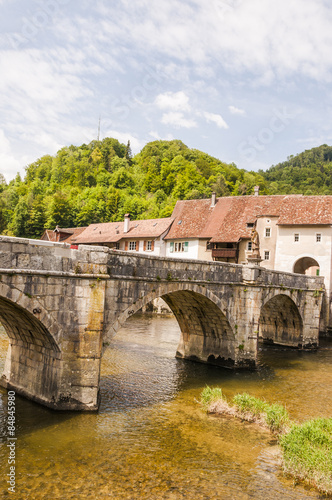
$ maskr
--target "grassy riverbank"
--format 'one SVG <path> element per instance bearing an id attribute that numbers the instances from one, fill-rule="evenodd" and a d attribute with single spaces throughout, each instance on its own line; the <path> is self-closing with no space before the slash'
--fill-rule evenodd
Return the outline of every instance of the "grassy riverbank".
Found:
<path id="1" fill-rule="evenodd" d="M 201 403 L 204 409 L 210 413 L 221 414 L 226 414 L 257 423 L 267 428 L 277 436 L 282 451 L 284 472 L 298 479 L 314 486 L 321 492 L 327 494 L 332 494 L 332 419 L 316 419 L 300 424 L 291 421 L 286 409 L 281 404 L 270 404 L 246 393 L 234 395 L 232 402 L 228 402 L 221 389 L 206 387 L 201 394 Z"/>

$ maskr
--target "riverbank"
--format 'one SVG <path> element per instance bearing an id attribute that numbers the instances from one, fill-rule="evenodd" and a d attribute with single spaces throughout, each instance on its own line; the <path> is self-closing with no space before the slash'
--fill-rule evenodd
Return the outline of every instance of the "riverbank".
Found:
<path id="1" fill-rule="evenodd" d="M 320 418 L 307 421 L 301 424 L 291 421 L 286 409 L 280 404 L 270 404 L 265 401 L 245 393 L 235 395 L 229 404 L 220 387 L 212 389 L 208 386 L 201 392 L 201 405 L 207 412 L 219 415 L 228 415 L 256 423 L 263 427 L 268 429 L 277 436 L 278 441 L 282 454 L 282 466 L 285 474 L 291 475 L 295 479 L 315 487 L 318 491 L 327 495 L 332 495 L 332 418 L 326 419 Z"/>

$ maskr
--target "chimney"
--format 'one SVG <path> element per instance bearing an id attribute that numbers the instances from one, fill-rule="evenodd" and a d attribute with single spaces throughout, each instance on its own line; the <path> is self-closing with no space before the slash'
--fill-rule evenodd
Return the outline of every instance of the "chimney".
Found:
<path id="1" fill-rule="evenodd" d="M 259 186 L 255 186 L 254 189 L 254 194 L 255 196 L 259 196 L 259 191 L 260 187 Z"/>
<path id="2" fill-rule="evenodd" d="M 216 193 L 214 192 L 212 192 L 211 203 L 211 207 L 214 207 L 216 204 Z"/>
<path id="3" fill-rule="evenodd" d="M 130 218 L 130 214 L 128 212 L 126 215 L 125 213 L 124 220 L 124 233 L 128 233 L 129 229 Z"/>

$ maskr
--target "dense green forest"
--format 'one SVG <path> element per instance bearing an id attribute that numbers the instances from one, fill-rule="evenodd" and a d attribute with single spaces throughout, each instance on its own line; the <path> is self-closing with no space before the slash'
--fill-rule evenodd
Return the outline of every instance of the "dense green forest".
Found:
<path id="1" fill-rule="evenodd" d="M 63 147 L 55 156 L 44 156 L 28 166 L 23 181 L 19 175 L 7 184 L 0 173 L 0 233 L 9 235 L 39 238 L 45 228 L 54 229 L 57 224 L 61 227 L 74 227 L 85 226 L 91 223 L 122 220 L 125 213 L 129 212 L 134 219 L 166 217 L 171 214 L 177 199 L 193 199 L 210 197 L 213 190 L 220 196 L 253 194 L 253 185 L 259 185 L 261 194 L 301 193 L 306 194 L 332 194 L 332 147 L 324 145 L 289 158 L 287 162 L 274 166 L 265 172 L 250 172 L 239 169 L 233 164 L 227 164 L 200 151 L 189 148 L 179 140 L 165 141 L 155 141 L 147 144 L 140 153 L 133 157 L 129 142 L 126 146 L 111 138 L 100 141 L 94 141 L 87 145 Z"/>
<path id="2" fill-rule="evenodd" d="M 266 172 L 261 171 L 259 172 L 267 182 L 268 190 L 269 194 L 294 194 L 315 195 L 332 194 L 332 147 L 327 145 L 323 145 L 293 156 L 289 157 L 288 160 L 270 168 Z"/>
<path id="3" fill-rule="evenodd" d="M 101 141 L 94 141 L 87 145 L 64 147 L 54 156 L 44 156 L 28 166 L 24 181 L 18 176 L 6 186 L 4 179 L 0 180 L 0 233 L 17 236 L 40 237 L 45 228 L 54 229 L 57 224 L 61 227 L 74 227 L 85 226 L 91 223 L 122 220 L 125 213 L 129 212 L 133 219 L 165 217 L 171 215 L 177 199 L 190 199 L 210 197 L 212 191 L 216 191 L 218 196 L 251 194 L 255 184 L 259 184 L 265 193 L 266 183 L 260 174 L 239 169 L 233 164 L 227 164 L 195 149 L 190 149 L 180 141 L 155 141 L 148 144 L 133 158 L 129 142 L 126 146 L 111 138 L 106 138 Z"/>

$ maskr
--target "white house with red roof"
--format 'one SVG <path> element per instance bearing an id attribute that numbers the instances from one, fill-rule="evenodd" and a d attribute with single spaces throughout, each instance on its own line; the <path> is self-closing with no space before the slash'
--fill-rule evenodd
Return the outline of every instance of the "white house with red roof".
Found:
<path id="1" fill-rule="evenodd" d="M 162 256 L 166 256 L 166 245 L 164 239 L 172 223 L 173 218 L 167 218 L 130 221 L 130 214 L 126 214 L 123 221 L 117 222 L 94 224 L 89 225 L 82 233 L 72 240 L 73 245 L 84 244 L 108 246 L 110 248 L 132 252 L 140 252 L 152 255 Z"/>

